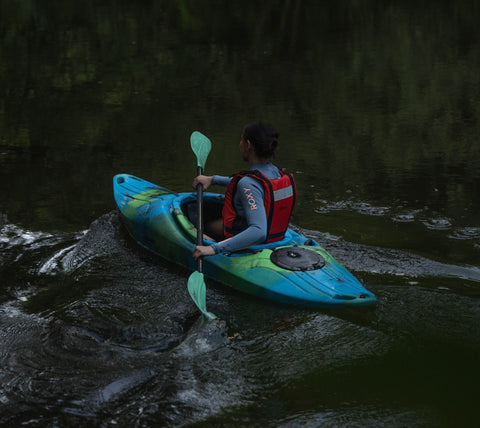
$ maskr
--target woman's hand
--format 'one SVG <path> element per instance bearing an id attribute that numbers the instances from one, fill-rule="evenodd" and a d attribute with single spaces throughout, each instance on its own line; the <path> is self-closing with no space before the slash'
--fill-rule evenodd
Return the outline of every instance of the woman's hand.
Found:
<path id="1" fill-rule="evenodd" d="M 210 256 L 215 254 L 215 249 L 211 246 L 196 246 L 193 252 L 193 257 L 195 261 L 200 257 L 205 256 Z"/>
<path id="2" fill-rule="evenodd" d="M 195 177 L 193 181 L 193 188 L 197 189 L 196 188 L 199 183 L 200 183 L 203 185 L 204 189 L 205 190 L 209 188 L 211 186 L 212 182 L 212 176 L 198 175 L 200 176 Z"/>

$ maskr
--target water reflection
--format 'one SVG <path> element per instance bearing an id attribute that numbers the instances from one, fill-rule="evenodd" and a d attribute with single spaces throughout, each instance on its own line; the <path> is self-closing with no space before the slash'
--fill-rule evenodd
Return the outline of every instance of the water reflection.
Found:
<path id="1" fill-rule="evenodd" d="M 284 140 L 278 162 L 303 173 L 298 181 L 304 195 L 312 183 L 325 199 L 336 200 L 350 190 L 359 199 L 381 204 L 394 198 L 416 208 L 426 205 L 449 216 L 477 221 L 480 162 L 478 123 L 479 87 L 478 80 L 479 51 L 476 37 L 475 5 L 442 4 L 432 8 L 421 5 L 399 6 L 368 3 L 337 2 L 335 7 L 321 2 L 287 2 L 212 8 L 210 2 L 148 2 L 141 6 L 111 3 L 78 9 L 73 2 L 33 2 L 25 0 L 12 7 L 1 6 L 5 36 L 2 40 L 2 80 L 6 83 L 1 123 L 3 177 L 24 177 L 5 187 L 3 205 L 12 218 L 48 225 L 58 221 L 59 204 L 66 226 L 92 220 L 107 205 L 109 186 L 85 187 L 83 183 L 106 183 L 115 172 L 128 171 L 179 190 L 189 184 L 192 169 L 186 136 L 197 127 L 210 136 L 215 145 L 207 168 L 226 174 L 242 167 L 235 158 L 235 145 L 242 125 L 253 118 L 267 118 L 278 124 Z M 300 201 L 307 217 L 315 215 L 305 206 L 306 195 Z"/>

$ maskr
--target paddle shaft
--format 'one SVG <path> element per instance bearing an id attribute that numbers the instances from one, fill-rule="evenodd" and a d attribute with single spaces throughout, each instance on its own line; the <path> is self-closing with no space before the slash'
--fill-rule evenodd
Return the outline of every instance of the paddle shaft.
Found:
<path id="1" fill-rule="evenodd" d="M 200 183 L 198 183 L 196 188 L 197 192 L 197 245 L 203 245 L 203 185 Z M 197 260 L 197 269 L 201 274 L 203 271 L 203 257 L 199 257 Z M 197 175 L 203 175 L 203 169 L 200 165 L 197 168 Z"/>

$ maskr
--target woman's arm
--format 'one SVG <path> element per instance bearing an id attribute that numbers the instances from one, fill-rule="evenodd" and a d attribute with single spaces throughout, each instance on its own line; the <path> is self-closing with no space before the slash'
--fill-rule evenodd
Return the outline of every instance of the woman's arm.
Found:
<path id="1" fill-rule="evenodd" d="M 215 185 L 219 185 L 224 187 L 228 187 L 232 179 L 232 177 L 229 177 L 217 175 L 213 175 L 212 178 L 212 184 Z"/>
<path id="2" fill-rule="evenodd" d="M 200 182 L 203 186 L 205 191 L 206 190 L 212 185 L 218 185 L 226 187 L 228 186 L 231 180 L 231 177 L 220 176 L 218 175 L 209 176 L 203 175 L 199 175 L 194 178 L 193 183 L 192 185 L 195 190 L 197 186 Z"/>
<path id="3" fill-rule="evenodd" d="M 234 251 L 263 243 L 267 235 L 267 219 L 264 204 L 264 193 L 263 186 L 256 180 L 249 177 L 244 177 L 238 182 L 235 200 L 239 202 L 241 215 L 245 217 L 248 227 L 243 231 L 232 237 L 220 242 L 207 246 L 196 246 L 193 253 L 193 257 L 196 261 L 200 256 L 208 256 L 224 252 Z M 229 177 L 225 178 L 230 181 Z"/>
<path id="4" fill-rule="evenodd" d="M 263 201 L 264 193 L 263 186 L 256 180 L 249 177 L 244 177 L 238 183 L 235 198 L 241 205 L 240 214 L 245 217 L 248 226 L 245 230 L 230 238 L 213 245 L 215 252 L 219 253 L 227 251 L 233 251 L 265 242 L 267 231 L 267 220 Z"/>

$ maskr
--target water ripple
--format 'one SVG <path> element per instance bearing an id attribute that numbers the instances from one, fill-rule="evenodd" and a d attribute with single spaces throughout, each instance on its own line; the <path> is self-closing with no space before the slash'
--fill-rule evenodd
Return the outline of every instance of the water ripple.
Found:
<path id="1" fill-rule="evenodd" d="M 417 223 L 423 225 L 426 229 L 434 231 L 451 231 L 451 233 L 446 237 L 459 240 L 465 240 L 480 239 L 480 228 L 473 226 L 455 226 L 454 219 L 440 216 L 426 207 L 422 209 L 414 209 L 402 207 L 375 206 L 367 202 L 352 200 L 329 201 L 316 199 L 316 202 L 320 204 L 315 208 L 315 212 L 321 214 L 328 214 L 335 211 L 348 211 L 367 216 L 382 217 L 388 218 L 395 223 Z"/>
<path id="2" fill-rule="evenodd" d="M 442 263 L 417 255 L 396 249 L 384 248 L 348 242 L 337 238 L 331 239 L 329 235 L 314 231 L 296 228 L 301 233 L 316 240 L 345 266 L 349 269 L 358 272 L 383 275 L 384 274 L 400 276 L 408 278 L 433 277 L 457 278 L 476 282 L 480 282 L 480 268 L 475 266 L 464 266 Z"/>
<path id="3" fill-rule="evenodd" d="M 360 385 L 374 385 L 373 400 L 382 401 L 381 396 L 397 386 L 401 388 L 421 376 L 430 378 L 436 371 L 430 368 L 429 376 L 421 375 L 428 366 L 415 366 L 412 375 L 402 366 L 431 341 L 447 349 L 478 348 L 480 337 L 478 300 L 446 291 L 425 289 L 423 277 L 446 278 L 465 278 L 474 282 L 480 281 L 480 270 L 474 267 L 444 264 L 405 252 L 346 242 L 339 238 L 313 231 L 299 230 L 318 241 L 353 272 L 373 275 L 378 281 L 367 285 L 379 298 L 377 306 L 368 311 L 314 311 L 271 304 L 209 283 L 207 299 L 214 312 L 228 321 L 203 322 L 189 296 L 186 286 L 187 273 L 135 249 L 126 239 L 115 214 L 109 213 L 94 222 L 85 234 L 77 235 L 40 236 L 27 244 L 27 239 L 10 248 L 25 266 L 29 266 L 29 282 L 11 292 L 12 300 L 0 304 L 0 422 L 13 425 L 26 422 L 57 426 L 73 424 L 144 426 L 183 426 L 206 423 L 221 426 L 225 417 L 233 412 L 239 420 L 251 421 L 253 413 L 260 426 L 289 425 L 283 410 L 293 402 L 306 402 L 315 412 L 311 415 L 290 415 L 290 422 L 319 421 L 333 423 L 346 413 L 335 414 L 328 410 L 330 403 L 338 409 L 338 401 L 345 402 L 360 421 L 389 421 L 389 417 L 367 409 Z M 404 415 L 397 407 L 389 413 L 410 422 L 418 413 Z M 476 237 L 478 230 L 465 229 L 464 235 Z M 396 280 L 386 284 L 384 275 L 391 275 Z M 406 382 L 391 373 L 400 370 Z M 19 262 L 12 261 L 11 267 L 17 268 Z"/>

